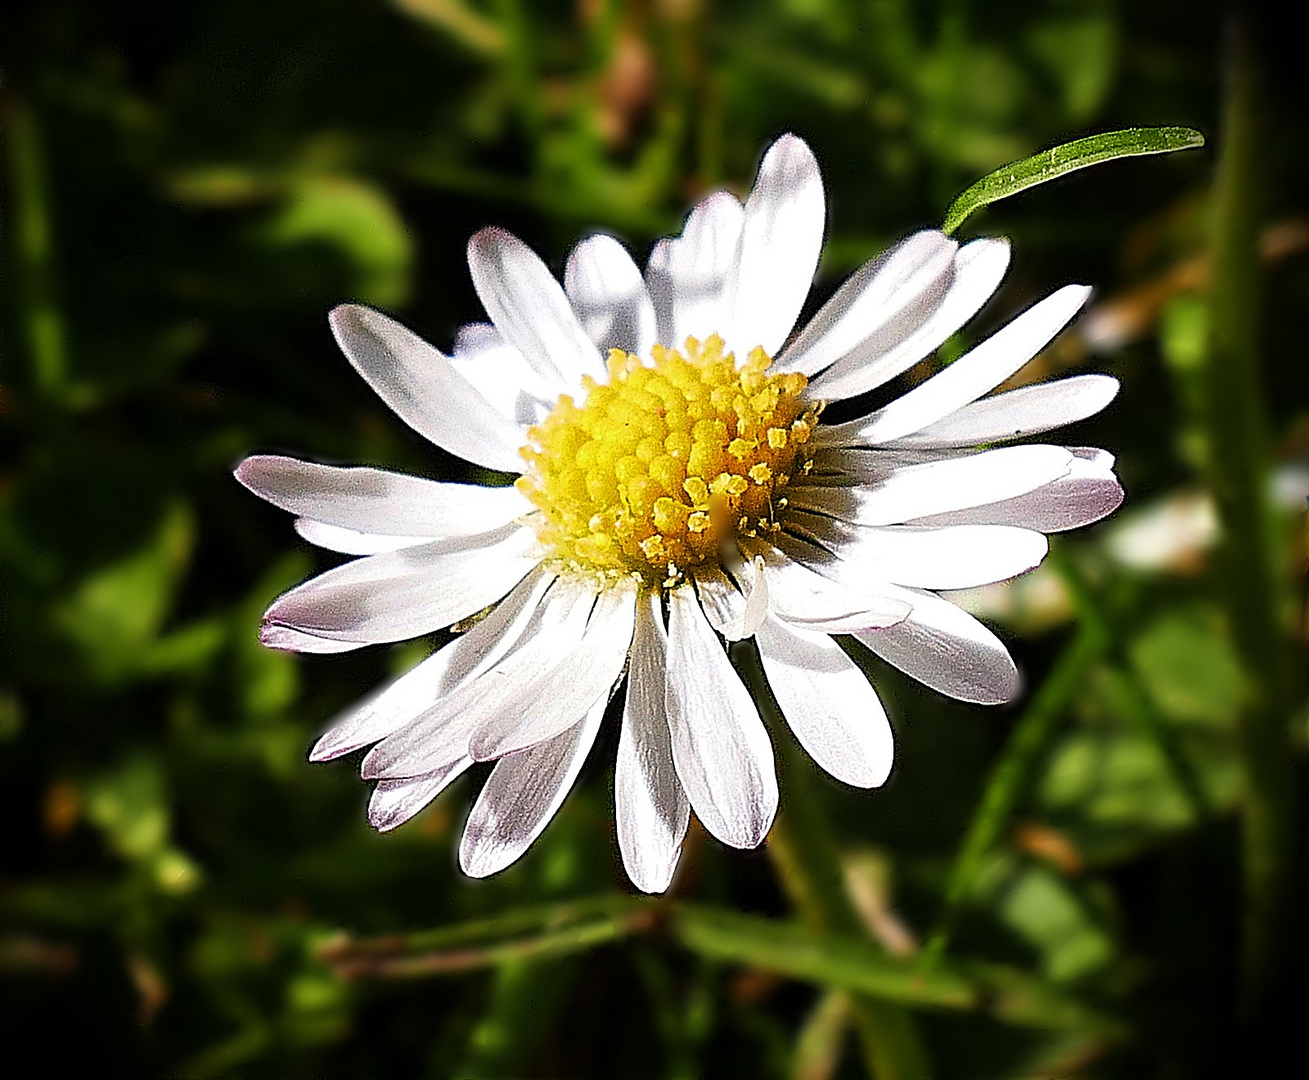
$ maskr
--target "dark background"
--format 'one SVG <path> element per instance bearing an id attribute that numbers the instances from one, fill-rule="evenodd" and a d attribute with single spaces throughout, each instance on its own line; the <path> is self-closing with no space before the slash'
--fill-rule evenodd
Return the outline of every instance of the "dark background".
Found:
<path id="1" fill-rule="evenodd" d="M 986 710 L 943 700 L 863 655 L 897 726 L 898 766 L 883 791 L 856 793 L 813 771 L 783 778 L 783 803 L 802 786 L 839 851 L 873 941 L 911 955 L 941 924 L 953 862 L 1014 732 L 1041 710 L 1030 766 L 1007 783 L 1015 802 L 959 902 L 943 964 L 993 963 L 1022 978 L 1047 1019 L 1021 1022 L 992 995 L 914 1011 L 937 1078 L 1244 1075 L 1303 1015 L 1305 859 L 1287 855 L 1272 973 L 1242 981 L 1242 819 L 1251 812 L 1238 733 L 1257 679 L 1235 643 L 1205 495 L 1205 464 L 1225 452 L 1204 417 L 1209 228 L 1231 18 L 1209 3 L 784 2 L 455 0 L 100 3 L 9 3 L 0 17 L 0 642 L 0 1046 L 11 1063 L 33 1049 L 45 1075 L 228 1077 L 856 1077 L 865 1067 L 831 965 L 791 980 L 747 949 L 725 957 L 645 923 L 618 942 L 532 960 L 480 954 L 471 971 L 421 979 L 345 976 L 324 941 L 463 924 L 546 905 L 629 891 L 612 834 L 612 723 L 556 821 L 519 865 L 484 883 L 461 877 L 452 850 L 478 778 L 460 781 L 412 824 L 379 837 L 363 821 L 367 791 L 350 762 L 310 767 L 305 750 L 333 713 L 430 650 L 430 641 L 336 657 L 296 658 L 257 645 L 258 616 L 274 594 L 330 563 L 229 476 L 242 455 L 270 450 L 476 481 L 480 474 L 426 445 L 374 399 L 334 348 L 323 316 L 350 299 L 385 307 L 442 347 L 480 313 L 462 261 L 467 235 L 488 222 L 509 226 L 561 270 L 568 246 L 596 228 L 617 233 L 640 257 L 714 186 L 745 192 L 766 143 L 790 129 L 815 148 L 829 191 L 829 236 L 814 301 L 900 234 L 937 223 L 956 192 L 1003 163 L 1084 134 L 1136 125 L 1191 125 L 1210 139 L 1205 150 L 1109 164 L 1016 197 L 969 220 L 962 235 L 1007 234 L 1016 248 L 1010 279 L 956 350 L 1063 282 L 1095 284 L 1092 312 L 1023 374 L 1109 370 L 1124 383 L 1111 409 L 1066 437 L 1115 451 L 1129 500 L 1116 519 L 1056 542 L 1056 559 L 1020 583 L 969 600 L 1013 646 L 1029 690 L 1013 707 Z M 1309 455 L 1309 161 L 1300 28 L 1252 18 L 1259 120 L 1261 468 L 1271 477 L 1267 556 L 1277 641 L 1291 671 L 1279 713 L 1286 757 L 1303 764 L 1307 726 L 1303 682 L 1306 459 Z M 671 897 L 790 924 L 788 893 L 767 853 L 728 851 L 693 828 Z M 1108 633 L 1086 654 L 1080 632 L 1098 619 Z"/>

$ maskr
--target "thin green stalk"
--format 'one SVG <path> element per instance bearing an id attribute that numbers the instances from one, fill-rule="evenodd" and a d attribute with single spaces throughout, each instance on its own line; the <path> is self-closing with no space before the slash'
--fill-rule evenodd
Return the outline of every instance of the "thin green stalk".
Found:
<path id="1" fill-rule="evenodd" d="M 1258 366 L 1260 275 L 1258 248 L 1261 176 L 1269 164 L 1259 130 L 1258 62 L 1242 23 L 1233 26 L 1220 152 L 1212 203 L 1212 272 L 1208 298 L 1209 346 L 1202 377 L 1208 478 L 1223 535 L 1214 564 L 1235 647 L 1248 678 L 1246 703 L 1239 724 L 1245 779 L 1243 806 L 1243 871 L 1244 905 L 1242 944 L 1243 1002 L 1247 1015 L 1253 1015 L 1265 1001 L 1276 976 L 1288 914 L 1289 866 L 1293 843 L 1291 758 L 1285 700 L 1286 673 L 1276 619 L 1266 502 L 1268 458 Z"/>
<path id="2" fill-rule="evenodd" d="M 843 867 L 831 828 L 811 784 L 810 767 L 784 725 L 777 723 L 777 712 L 767 694 L 757 656 L 746 649 L 734 650 L 756 699 L 773 722 L 774 742 L 780 761 L 786 801 L 768 836 L 767 849 L 781 884 L 806 927 L 819 932 L 862 938 L 868 936 L 846 892 Z M 852 1013 L 870 1073 L 879 1080 L 920 1080 L 931 1075 L 926 1052 L 912 1016 L 903 1008 L 867 993 L 853 996 Z"/>
<path id="3" fill-rule="evenodd" d="M 1000 839 L 1040 757 L 1057 725 L 1094 663 L 1103 656 L 1111 639 L 1106 624 L 1091 613 L 1083 613 L 1077 634 L 1068 645 L 1018 721 L 992 772 L 947 881 L 942 914 L 926 950 L 928 959 L 937 960 L 949 944 L 959 912 L 972 891 L 985 856 Z"/>
<path id="4" fill-rule="evenodd" d="M 21 319 L 29 355 L 31 388 L 37 400 L 57 404 L 66 392 L 67 357 L 66 334 L 63 318 L 56 301 L 53 242 L 46 193 L 43 156 L 37 119 L 25 103 L 9 98 L 4 109 L 6 151 L 11 202 L 11 230 L 15 269 L 22 303 Z"/>

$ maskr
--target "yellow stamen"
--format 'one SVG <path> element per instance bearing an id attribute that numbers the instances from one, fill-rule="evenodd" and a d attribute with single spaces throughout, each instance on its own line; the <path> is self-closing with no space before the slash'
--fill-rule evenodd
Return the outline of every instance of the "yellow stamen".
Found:
<path id="1" fill-rule="evenodd" d="M 756 347 L 741 368 L 715 334 L 703 342 L 689 337 L 682 351 L 655 346 L 649 363 L 615 348 L 607 356 L 608 384 L 585 380 L 588 396 L 579 408 L 569 396 L 561 397 L 548 418 L 530 429 L 521 455 L 529 466 L 517 486 L 543 512 L 538 534 L 559 561 L 571 569 L 606 574 L 636 573 L 651 586 L 681 577 L 687 568 L 717 558 L 722 544 L 731 537 L 776 532 L 775 509 L 786 501 L 777 497 L 791 476 L 809 462 L 802 452 L 819 410 L 800 398 L 807 380 L 799 373 L 769 374 L 770 358 Z"/>

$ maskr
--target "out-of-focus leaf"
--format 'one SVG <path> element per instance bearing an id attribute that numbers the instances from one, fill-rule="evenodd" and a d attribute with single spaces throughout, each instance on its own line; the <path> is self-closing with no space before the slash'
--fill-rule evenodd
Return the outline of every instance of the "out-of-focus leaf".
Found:
<path id="1" fill-rule="evenodd" d="M 413 245 L 410 233 L 389 199 L 376 186 L 350 176 L 307 176 L 294 182 L 281 208 L 261 232 L 264 242 L 274 247 L 292 249 L 325 246 L 343 256 L 351 269 L 348 296 L 370 303 L 391 308 L 403 304 L 409 292 Z"/>
<path id="2" fill-rule="evenodd" d="M 1223 628 L 1219 613 L 1207 607 L 1192 606 L 1177 608 L 1151 622 L 1128 646 L 1132 663 L 1154 703 L 1167 718 L 1231 731 L 1244 698 L 1244 675 Z"/>
<path id="3" fill-rule="evenodd" d="M 67 598 L 52 607 L 51 619 L 79 647 L 95 676 L 108 680 L 118 679 L 151 666 L 152 646 L 170 610 L 176 590 L 189 561 L 195 541 L 195 517 L 186 505 L 177 501 L 165 509 L 154 532 L 139 550 L 85 578 Z"/>
<path id="4" fill-rule="evenodd" d="M 1085 14 L 1057 19 L 1035 26 L 1029 34 L 1029 47 L 1061 89 L 1065 113 L 1072 122 L 1083 121 L 1099 107 L 1111 85 L 1117 54 L 1117 28 L 1109 11 L 1093 11 Z"/>
<path id="5" fill-rule="evenodd" d="M 1204 146 L 1204 136 L 1192 129 L 1176 127 L 1126 129 L 1093 136 L 1057 146 L 999 169 L 973 184 L 957 197 L 947 211 L 942 227 L 945 233 L 952 233 L 972 214 L 983 207 L 1022 191 L 1094 165 L 1126 157 L 1157 154 Z"/>

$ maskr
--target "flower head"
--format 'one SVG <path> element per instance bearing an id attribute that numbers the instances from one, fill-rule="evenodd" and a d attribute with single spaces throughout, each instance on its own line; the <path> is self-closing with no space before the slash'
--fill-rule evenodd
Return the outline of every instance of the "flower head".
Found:
<path id="1" fill-rule="evenodd" d="M 644 274 L 614 238 L 594 235 L 571 252 L 562 288 L 535 254 L 505 231 L 485 228 L 468 245 L 472 280 L 492 322 L 464 327 L 448 356 L 377 311 L 346 305 L 331 313 L 332 332 L 355 368 L 401 418 L 441 448 L 491 469 L 520 474 L 514 486 L 480 487 L 260 455 L 242 462 L 236 477 L 253 491 L 297 516 L 297 531 L 317 545 L 360 557 L 286 592 L 267 610 L 261 640 L 276 648 L 332 653 L 467 625 L 449 644 L 334 723 L 310 754 L 321 762 L 370 745 L 361 772 L 376 783 L 368 815 L 379 830 L 404 823 L 474 761 L 496 761 L 468 819 L 459 853 L 465 872 L 481 877 L 510 865 L 539 834 L 571 788 L 613 694 L 626 679 L 615 779 L 616 817 L 624 865 L 638 888 L 658 892 L 669 886 L 692 809 L 715 837 L 740 848 L 760 844 L 772 823 L 778 796 L 771 744 L 752 699 L 729 660 L 724 642 L 753 638 L 770 688 L 800 744 L 834 777 L 860 787 L 880 786 L 892 767 L 893 735 L 875 690 L 831 634 L 852 635 L 875 654 L 937 691 L 968 702 L 1004 702 L 1018 691 L 1017 669 L 997 637 L 937 592 L 998 581 L 1031 569 L 1047 552 L 1046 533 L 1098 520 L 1122 501 L 1109 454 L 1098 450 L 1009 443 L 1095 414 L 1116 394 L 1116 381 L 1101 374 L 1068 378 L 991 394 L 1073 319 L 1090 290 L 1070 285 L 1041 300 L 958 360 L 883 407 L 838 425 L 822 423 L 822 406 L 876 389 L 930 355 L 992 296 L 1008 266 L 1008 243 L 990 238 L 961 245 L 938 231 L 917 232 L 856 272 L 802 330 L 792 334 L 818 262 L 825 216 L 821 176 L 806 144 L 786 135 L 769 148 L 747 202 L 719 192 L 692 210 L 681 236 L 656 243 Z"/>

